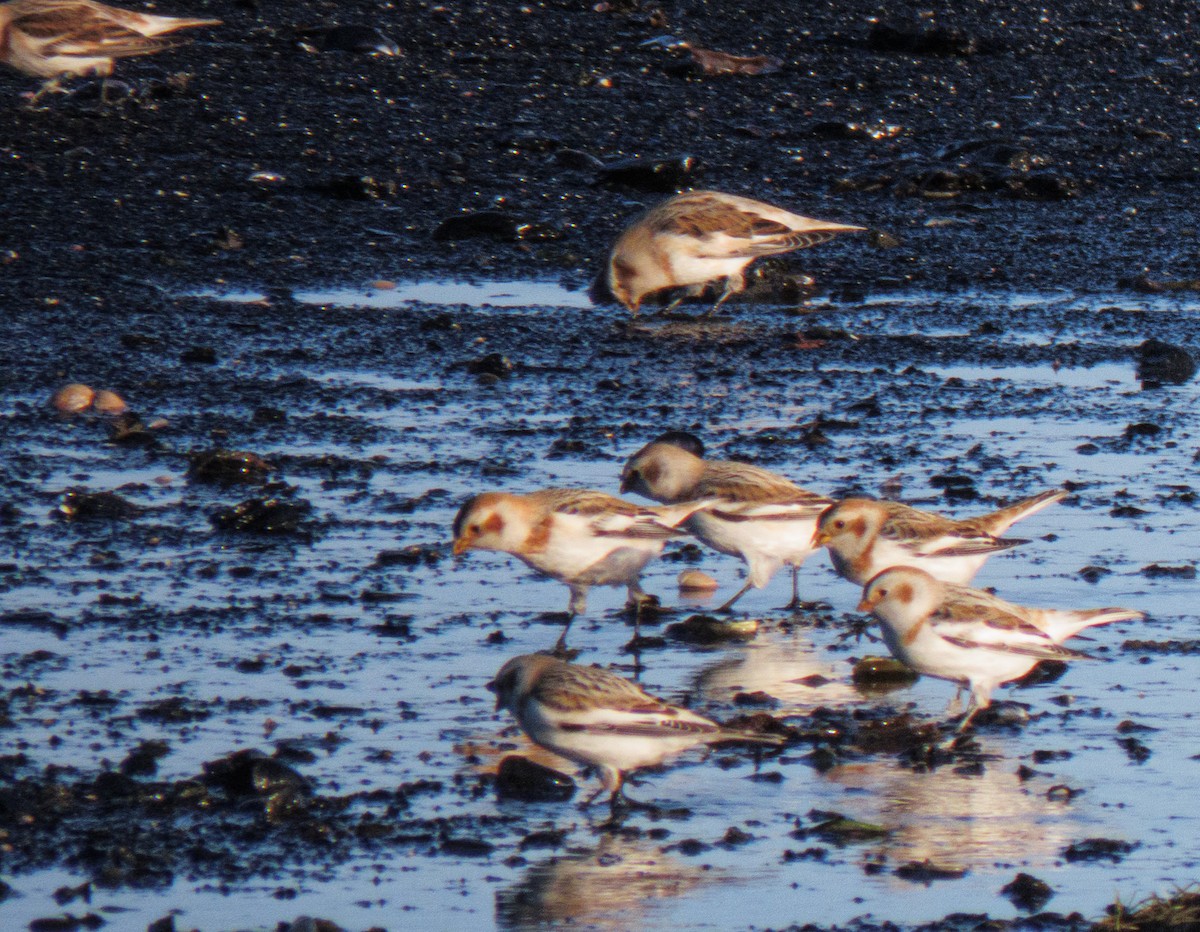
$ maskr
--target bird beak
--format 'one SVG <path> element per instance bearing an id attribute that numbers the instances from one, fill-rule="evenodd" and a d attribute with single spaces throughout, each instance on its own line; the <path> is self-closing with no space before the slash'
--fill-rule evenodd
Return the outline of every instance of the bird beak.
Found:
<path id="1" fill-rule="evenodd" d="M 866 596 L 864 596 L 858 605 L 857 610 L 865 613 L 872 612 L 878 603 L 878 599 Z"/>
<path id="2" fill-rule="evenodd" d="M 471 547 L 471 540 L 466 536 L 461 536 L 454 541 L 453 546 L 453 556 L 460 556 Z"/>
<path id="3" fill-rule="evenodd" d="M 497 690 L 497 684 L 495 678 L 485 684 L 485 688 L 494 693 L 496 693 L 496 700 L 494 708 L 495 711 L 499 711 L 502 707 L 502 699 Z"/>
<path id="4" fill-rule="evenodd" d="M 830 542 L 831 536 L 827 530 L 822 530 L 818 529 L 814 534 L 811 546 L 815 549 L 825 546 Z"/>
<path id="5" fill-rule="evenodd" d="M 619 487 L 619 491 L 623 494 L 628 493 L 630 484 L 630 477 L 622 477 L 622 479 Z"/>

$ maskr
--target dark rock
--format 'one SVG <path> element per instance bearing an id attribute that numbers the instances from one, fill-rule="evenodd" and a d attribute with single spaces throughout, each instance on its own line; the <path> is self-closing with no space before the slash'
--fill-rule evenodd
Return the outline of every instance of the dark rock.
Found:
<path id="1" fill-rule="evenodd" d="M 780 704 L 776 698 L 762 691 L 756 691 L 751 693 L 739 692 L 734 695 L 733 700 L 735 706 L 744 707 L 761 707 L 766 708 L 775 707 Z"/>
<path id="2" fill-rule="evenodd" d="M 522 851 L 543 848 L 558 848 L 563 846 L 568 835 L 568 829 L 552 829 L 533 832 L 521 839 L 519 847 Z"/>
<path id="3" fill-rule="evenodd" d="M 694 838 L 689 838 L 680 841 L 674 845 L 668 846 L 667 850 L 676 850 L 680 853 L 686 856 L 696 856 L 711 850 L 712 846 Z"/>
<path id="4" fill-rule="evenodd" d="M 188 478 L 193 481 L 223 485 L 246 484 L 262 484 L 275 468 L 256 454 L 248 451 L 217 450 L 189 453 Z"/>
<path id="5" fill-rule="evenodd" d="M 960 879 L 968 873 L 967 869 L 953 865 L 939 864 L 927 859 L 921 862 L 911 861 L 896 868 L 895 875 L 909 881 L 929 884 L 937 880 Z"/>
<path id="6" fill-rule="evenodd" d="M 825 812 L 814 810 L 808 813 L 809 817 L 819 820 L 815 824 L 797 829 L 791 833 L 792 837 L 799 839 L 818 838 L 837 845 L 881 840 L 890 836 L 893 831 L 885 827 L 856 820 L 835 812 Z"/>
<path id="7" fill-rule="evenodd" d="M 114 418 L 109 429 L 109 440 L 113 442 L 133 446 L 152 447 L 158 445 L 158 439 L 153 432 L 141 419 L 138 415 L 132 412 L 125 412 Z"/>
<path id="8" fill-rule="evenodd" d="M 158 759 L 170 754 L 170 746 L 168 742 L 161 740 L 148 740 L 142 742 L 128 754 L 119 766 L 120 772 L 128 776 L 150 776 L 156 772 Z"/>
<path id="9" fill-rule="evenodd" d="M 1065 662 L 1057 660 L 1040 660 L 1031 670 L 1021 677 L 1010 682 L 1017 688 L 1024 688 L 1054 682 L 1061 678 L 1066 672 L 1068 666 Z"/>
<path id="10" fill-rule="evenodd" d="M 528 130 L 518 130 L 502 138 L 501 143 L 502 147 L 514 153 L 543 153 L 556 151 L 563 147 L 563 140 L 552 134 Z"/>
<path id="11" fill-rule="evenodd" d="M 724 847 L 731 848 L 743 845 L 753 840 L 755 836 L 743 830 L 736 826 L 729 826 L 720 843 Z"/>
<path id="12" fill-rule="evenodd" d="M 1055 893 L 1046 882 L 1023 872 L 1017 874 L 1013 880 L 1002 888 L 1000 892 L 1004 895 L 1019 909 L 1029 912 L 1035 912 L 1041 910 L 1045 904 Z"/>
<path id="13" fill-rule="evenodd" d="M 507 242 L 544 242 L 559 239 L 562 232 L 547 225 L 530 221 L 501 210 L 481 210 L 444 219 L 433 231 L 432 237 L 435 242 L 445 242 L 482 237 Z"/>
<path id="14" fill-rule="evenodd" d="M 284 500 L 273 497 L 249 499 L 230 508 L 223 509 L 210 516 L 210 521 L 218 530 L 265 534 L 307 534 L 304 525 L 312 510 L 311 503 L 304 499 Z"/>
<path id="15" fill-rule="evenodd" d="M 142 509 L 123 497 L 111 492 L 91 492 L 81 489 L 75 489 L 65 492 L 55 514 L 67 520 L 129 520 L 141 513 Z"/>
<path id="16" fill-rule="evenodd" d="M 513 364 L 507 357 L 497 353 L 490 353 L 480 358 L 468 361 L 465 365 L 466 370 L 472 374 L 483 376 L 492 376 L 498 378 L 504 378 L 510 375 L 513 369 Z"/>
<path id="17" fill-rule="evenodd" d="M 732 641 L 746 640 L 754 637 L 758 628 L 758 622 L 751 619 L 739 621 L 735 621 L 704 615 L 694 615 L 681 622 L 669 625 L 665 632 L 667 636 L 684 643 L 711 644 Z"/>
<path id="18" fill-rule="evenodd" d="M 1031 756 L 1032 760 L 1037 764 L 1041 764 L 1069 759 L 1073 757 L 1072 752 L 1065 750 L 1044 750 L 1040 749 L 1034 751 Z"/>
<path id="19" fill-rule="evenodd" d="M 377 567 L 401 566 L 412 567 L 421 565 L 432 566 L 440 562 L 444 554 L 436 547 L 418 544 L 412 544 L 397 550 L 385 550 L 378 553 L 373 565 Z"/>
<path id="20" fill-rule="evenodd" d="M 1148 760 L 1152 755 L 1151 749 L 1141 741 L 1135 737 L 1130 736 L 1117 739 L 1117 743 L 1125 752 L 1130 760 L 1135 763 L 1141 764 Z"/>
<path id="21" fill-rule="evenodd" d="M 943 26 L 911 25 L 893 25 L 880 22 L 873 24 L 867 38 L 867 46 L 874 52 L 895 52 L 917 55 L 945 55 L 968 57 L 980 52 L 985 45 L 980 39 L 957 29 Z"/>
<path id="22" fill-rule="evenodd" d="M 259 801 L 267 821 L 274 824 L 289 820 L 306 812 L 312 792 L 311 785 L 298 771 L 279 760 L 266 757 L 256 750 L 247 749 L 218 760 L 204 764 L 204 783 L 221 788 L 232 797 L 252 798 Z"/>
<path id="23" fill-rule="evenodd" d="M 1154 563 L 1142 568 L 1140 572 L 1143 576 L 1153 579 L 1165 578 L 1190 580 L 1195 579 L 1197 574 L 1196 567 L 1190 564 L 1171 566 Z"/>
<path id="24" fill-rule="evenodd" d="M 604 163 L 594 155 L 577 149 L 566 148 L 557 150 L 553 157 L 555 164 L 565 169 L 571 170 L 597 172 L 603 169 Z"/>
<path id="25" fill-rule="evenodd" d="M 1104 577 L 1111 574 L 1113 571 L 1105 567 L 1089 565 L 1079 570 L 1078 575 L 1087 582 L 1094 584 Z"/>
<path id="26" fill-rule="evenodd" d="M 1114 863 L 1118 863 L 1128 854 L 1138 847 L 1139 843 L 1131 843 L 1120 840 L 1100 838 L 1089 838 L 1071 845 L 1063 850 L 1063 855 L 1068 862 L 1110 860 Z"/>
<path id="27" fill-rule="evenodd" d="M 305 916 L 301 916 L 285 927 L 280 928 L 277 932 L 347 932 L 344 928 L 330 920 Z"/>
<path id="28" fill-rule="evenodd" d="M 212 365 L 217 362 L 217 354 L 215 348 L 208 346 L 193 346 L 184 351 L 180 356 L 181 362 L 193 364 Z"/>
<path id="29" fill-rule="evenodd" d="M 400 48 L 394 40 L 374 28 L 358 25 L 335 25 L 326 27 L 298 30 L 297 46 L 307 52 L 341 52 L 362 55 L 382 55 L 390 57 L 400 56 L 401 52 Z"/>
<path id="30" fill-rule="evenodd" d="M 520 800 L 530 802 L 565 802 L 573 796 L 576 790 L 576 783 L 571 777 L 518 755 L 509 755 L 501 761 L 496 780 L 496 790 L 499 798 Z"/>
<path id="31" fill-rule="evenodd" d="M 692 178 L 700 169 L 700 161 L 690 154 L 656 160 L 635 158 L 605 164 L 597 172 L 598 181 L 602 184 L 625 187 L 652 193 L 675 193 L 691 182 Z"/>
<path id="32" fill-rule="evenodd" d="M 859 686 L 898 685 L 907 685 L 917 680 L 920 674 L 902 662 L 890 657 L 866 657 L 855 663 L 852 673 L 852 681 Z"/>
<path id="33" fill-rule="evenodd" d="M 450 838 L 443 841 L 439 847 L 442 853 L 454 856 L 477 857 L 485 857 L 491 854 L 496 846 L 479 838 Z"/>
<path id="34" fill-rule="evenodd" d="M 1028 708 L 1019 703 L 1008 701 L 992 702 L 992 704 L 978 713 L 973 720 L 973 724 L 981 726 L 991 726 L 1017 728 L 1024 726 L 1030 721 L 1030 714 Z"/>
<path id="35" fill-rule="evenodd" d="M 378 201 L 395 197 L 400 190 L 400 182 L 390 179 L 380 179 L 368 174 L 347 173 L 336 175 L 321 183 L 313 186 L 312 190 L 339 199 L 353 201 Z"/>
<path id="36" fill-rule="evenodd" d="M 1148 438 L 1158 436 L 1162 431 L 1162 427 L 1156 424 L 1144 422 L 1126 425 L 1122 435 L 1127 439 L 1131 440 L 1139 438 Z"/>
<path id="37" fill-rule="evenodd" d="M 61 638 L 66 635 L 69 629 L 67 623 L 61 620 L 51 612 L 41 609 L 25 608 L 0 613 L 0 630 L 10 625 L 19 625 L 49 631 Z"/>

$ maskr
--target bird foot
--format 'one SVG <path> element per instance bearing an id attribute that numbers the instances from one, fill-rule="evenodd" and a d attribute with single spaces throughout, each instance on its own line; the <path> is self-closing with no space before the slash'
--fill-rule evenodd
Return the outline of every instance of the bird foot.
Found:
<path id="1" fill-rule="evenodd" d="M 819 601 L 807 601 L 797 598 L 793 598 L 780 610 L 791 612 L 795 614 L 802 613 L 810 613 L 817 612 L 828 605 Z"/>
<path id="2" fill-rule="evenodd" d="M 581 653 L 581 649 L 575 649 L 567 648 L 561 637 L 550 650 L 545 652 L 550 656 L 569 662 L 574 661 Z"/>
<path id="3" fill-rule="evenodd" d="M 632 595 L 627 599 L 625 607 L 628 612 L 641 616 L 645 613 L 653 613 L 661 607 L 661 603 L 658 597 L 648 593 L 641 593 L 637 595 Z"/>

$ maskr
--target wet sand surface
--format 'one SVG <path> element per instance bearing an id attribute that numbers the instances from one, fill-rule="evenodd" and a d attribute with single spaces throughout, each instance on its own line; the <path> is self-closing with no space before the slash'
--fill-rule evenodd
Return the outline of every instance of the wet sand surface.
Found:
<path id="1" fill-rule="evenodd" d="M 178 909 L 178 929 L 270 928 L 307 913 L 355 928 L 744 927 L 917 925 L 962 913 L 1083 928 L 1112 901 L 1169 892 L 1196 879 L 1195 770 L 1195 383 L 1147 385 L 1143 342 L 1196 345 L 1194 43 L 1185 5 L 1069 5 L 1047 13 L 1015 6 L 897 19 L 866 3 L 815 9 L 807 22 L 717 5 L 362 8 L 296 5 L 283 23 L 252 7 L 215 3 L 173 12 L 219 15 L 229 24 L 185 48 L 119 68 L 135 96 L 98 111 L 86 88 L 28 113 L 16 95 L 31 82 L 3 74 L 0 381 L 9 400 L 0 447 L 1 888 L 4 927 L 56 916 L 140 929 Z M 753 640 L 702 646 L 678 640 L 667 627 L 719 603 L 741 584 L 736 561 L 676 544 L 643 580 L 670 610 L 645 630 L 664 641 L 639 655 L 648 690 L 722 719 L 764 711 L 795 730 L 778 756 L 723 748 L 640 775 L 630 793 L 665 809 L 611 826 L 601 805 L 551 804 L 497 799 L 497 760 L 524 743 L 484 686 L 508 657 L 552 646 L 568 594 L 501 555 L 449 556 L 450 519 L 470 492 L 570 484 L 615 491 L 624 458 L 667 427 L 696 431 L 719 456 L 750 459 L 826 494 L 887 494 L 927 508 L 968 515 L 1059 485 L 1071 496 L 1018 528 L 1032 543 L 990 561 L 976 581 L 1019 603 L 1143 608 L 1150 619 L 1097 629 L 1081 647 L 1105 661 L 1072 664 L 1059 679 L 1001 692 L 1003 714 L 951 753 L 930 750 L 953 686 L 929 679 L 889 691 L 854 684 L 854 660 L 886 650 L 855 626 L 858 594 L 815 556 L 800 577 L 813 611 L 786 613 L 787 573 L 742 600 L 735 618 L 760 622 Z M 603 177 L 596 165 L 634 156 L 698 159 L 697 183 L 884 230 L 768 263 L 759 297 L 705 323 L 680 315 L 630 325 L 625 311 L 586 296 L 607 244 L 634 211 L 664 195 Z M 597 589 L 571 635 L 581 659 L 634 675 L 622 592 Z M 298 49 L 294 30 L 337 18 L 380 27 L 404 49 L 396 59 Z M 783 62 L 774 74 L 707 76 L 661 37 Z M 116 390 L 133 408 L 123 416 L 56 414 L 47 399 L 68 381 Z M 696 566 L 722 583 L 708 604 L 684 599 L 674 577 Z M 1045 880 L 1054 898 L 1017 905 L 999 891 L 1020 872 Z M 800 272 L 817 279 L 810 301 L 784 300 Z M 220 449 L 256 453 L 223 470 L 204 455 Z M 878 827 L 858 834 L 828 825 L 831 812 Z M 432 234 L 446 218 L 487 208 L 490 216 Z"/>

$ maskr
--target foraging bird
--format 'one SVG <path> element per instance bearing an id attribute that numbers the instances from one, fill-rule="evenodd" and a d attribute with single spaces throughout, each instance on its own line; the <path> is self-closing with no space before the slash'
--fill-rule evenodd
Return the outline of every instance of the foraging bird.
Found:
<path id="1" fill-rule="evenodd" d="M 95 74 L 106 77 L 112 73 L 115 59 L 156 53 L 183 44 L 189 40 L 166 35 L 185 28 L 222 24 L 220 20 L 205 18 L 180 18 L 149 14 L 110 6 L 91 0 L 12 0 L 0 6 L 0 61 L 27 75 L 48 79 L 34 99 L 57 87 L 62 76 Z"/>
<path id="2" fill-rule="evenodd" d="M 736 741 L 777 745 L 782 743 L 780 736 L 730 729 L 680 706 L 674 706 L 647 694 L 639 685 L 603 669 L 572 664 L 546 653 L 518 656 L 507 661 L 488 687 L 496 693 L 496 709 L 507 708 L 532 741 L 574 762 L 594 766 L 600 771 L 602 789 L 588 799 L 608 790 L 613 811 L 632 803 L 622 792 L 627 771 L 660 764 L 665 759 L 697 745 Z"/>
<path id="3" fill-rule="evenodd" d="M 962 520 L 956 520 L 894 502 L 855 498 L 846 499 L 831 507 L 820 517 L 813 545 L 828 547 L 835 570 L 844 578 L 863 586 L 882 570 L 895 566 L 912 566 L 924 569 L 939 580 L 967 584 L 992 554 L 1029 542 L 1025 540 L 999 537 L 1013 524 L 1064 498 L 1066 491 L 1051 490 L 988 514 Z"/>
<path id="4" fill-rule="evenodd" d="M 797 215 L 763 202 L 715 191 L 693 191 L 679 194 L 654 207 L 633 222 L 617 239 L 608 262 L 608 285 L 613 296 L 636 315 L 645 297 L 667 288 L 687 288 L 684 297 L 701 295 L 709 282 L 723 281 L 722 293 L 709 313 L 745 288 L 744 270 L 754 259 L 817 245 L 843 232 L 863 231 L 863 227 L 817 220 Z"/>
<path id="5" fill-rule="evenodd" d="M 688 435 L 674 432 L 661 436 L 634 454 L 623 467 L 620 490 L 624 493 L 632 491 L 666 504 L 702 499 L 715 503 L 691 515 L 684 524 L 695 537 L 719 552 L 740 558 L 748 567 L 747 583 L 717 611 L 728 611 L 749 588 L 762 588 L 785 563 L 793 568 L 793 598 L 788 608 L 795 609 L 801 605 L 798 588 L 799 566 L 816 550 L 813 540 L 818 518 L 833 502 L 829 499 L 801 488 L 784 477 L 757 466 L 734 461 L 708 460 L 681 445 Z"/>
<path id="6" fill-rule="evenodd" d="M 641 569 L 660 553 L 668 540 L 688 535 L 677 527 L 708 502 L 688 502 L 665 507 L 638 506 L 599 491 L 572 489 L 548 489 L 522 495 L 488 491 L 473 497 L 460 508 L 453 525 L 455 556 L 473 548 L 511 553 L 536 571 L 566 584 L 570 590 L 567 624 L 557 645 L 561 650 L 574 615 L 586 611 L 586 593 L 594 585 L 627 585 L 630 604 L 636 607 L 649 598 L 639 587 Z"/>
<path id="7" fill-rule="evenodd" d="M 923 570 L 910 567 L 892 567 L 878 574 L 866 586 L 858 610 L 873 613 L 881 624 L 884 641 L 893 655 L 916 671 L 967 686 L 971 692 L 968 713 L 958 730 L 964 730 L 976 713 L 990 705 L 992 691 L 1001 684 L 1025 675 L 1040 660 L 1094 659 L 1089 655 L 1063 647 L 1059 643 L 1088 627 L 1144 617 L 1139 611 L 1116 608 L 1065 610 L 1034 608 L 1010 603 L 987 592 L 938 580 Z"/>

